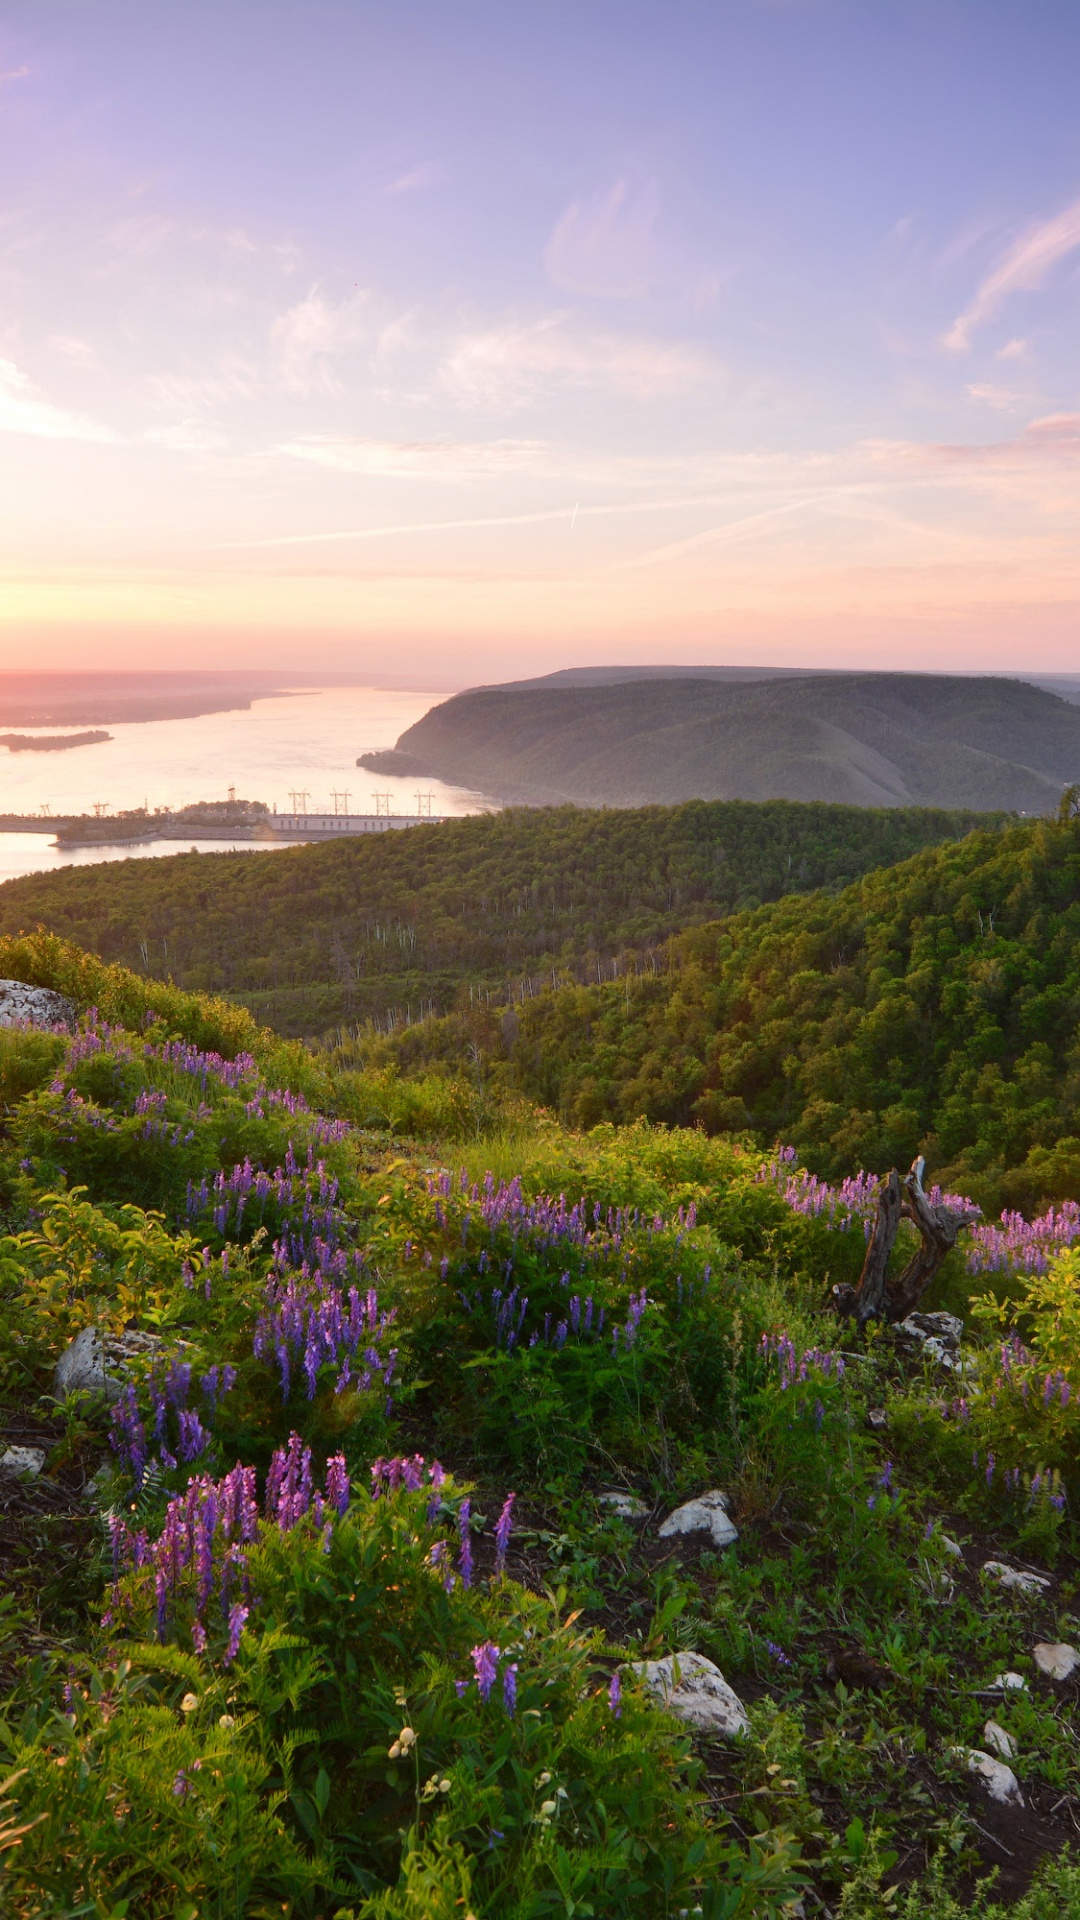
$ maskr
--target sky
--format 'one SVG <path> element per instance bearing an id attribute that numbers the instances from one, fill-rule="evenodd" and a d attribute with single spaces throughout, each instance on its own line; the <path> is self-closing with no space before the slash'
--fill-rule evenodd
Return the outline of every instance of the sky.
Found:
<path id="1" fill-rule="evenodd" d="M 1080 10 L 1067 0 L 364 0 L 0 0 L 0 667 L 223 666 L 355 670 L 389 683 L 451 686 L 604 661 L 1067 671 L 1080 669 Z"/>

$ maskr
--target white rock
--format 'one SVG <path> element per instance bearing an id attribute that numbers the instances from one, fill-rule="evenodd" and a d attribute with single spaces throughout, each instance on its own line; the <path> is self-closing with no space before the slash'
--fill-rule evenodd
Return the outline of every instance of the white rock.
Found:
<path id="1" fill-rule="evenodd" d="M 952 1558 L 963 1560 L 963 1552 L 961 1546 L 949 1536 L 941 1535 L 940 1540 L 943 1548 Z"/>
<path id="2" fill-rule="evenodd" d="M 709 1533 L 715 1548 L 727 1547 L 738 1539 L 738 1531 L 726 1512 L 729 1496 L 719 1490 L 714 1489 L 679 1506 L 659 1527 L 659 1537 L 663 1539 L 697 1533 Z"/>
<path id="3" fill-rule="evenodd" d="M 1009 1767 L 982 1750 L 956 1747 L 950 1750 L 951 1756 L 967 1765 L 968 1771 L 980 1777 L 992 1799 L 1001 1804 L 1023 1804 L 1018 1779 Z"/>
<path id="4" fill-rule="evenodd" d="M 104 1343 L 98 1328 L 92 1325 L 82 1329 L 61 1355 L 56 1365 L 53 1382 L 54 1394 L 57 1399 L 64 1399 L 68 1394 L 80 1391 L 102 1393 L 106 1391 L 106 1376 Z"/>
<path id="5" fill-rule="evenodd" d="M 619 1490 L 601 1492 L 598 1497 L 598 1504 L 606 1508 L 618 1517 L 628 1520 L 638 1520 L 646 1518 L 650 1510 L 646 1504 L 636 1496 L 628 1492 Z"/>
<path id="6" fill-rule="evenodd" d="M 1037 1643 L 1033 1650 L 1034 1661 L 1040 1672 L 1055 1681 L 1067 1681 L 1080 1665 L 1080 1652 L 1066 1643 Z"/>
<path id="7" fill-rule="evenodd" d="M 135 1330 L 126 1330 L 118 1335 L 102 1334 L 98 1328 L 92 1325 L 82 1329 L 61 1355 L 54 1371 L 53 1394 L 58 1400 L 78 1391 L 106 1394 L 113 1402 L 122 1394 L 127 1362 L 135 1356 L 153 1353 L 162 1346 L 162 1336 Z M 177 1352 L 188 1343 L 174 1343 Z"/>
<path id="8" fill-rule="evenodd" d="M 964 1328 L 964 1322 L 956 1316 L 945 1313 L 921 1313 L 915 1312 L 899 1323 L 899 1331 L 922 1343 L 933 1342 L 952 1352 L 958 1351 Z"/>
<path id="9" fill-rule="evenodd" d="M 1018 1750 L 1016 1741 L 1000 1724 L 989 1718 L 983 1727 L 984 1739 L 987 1747 L 993 1749 L 1001 1759 L 1008 1761 L 1015 1758 Z"/>
<path id="10" fill-rule="evenodd" d="M 731 1737 L 749 1730 L 749 1720 L 744 1706 L 713 1662 L 693 1651 L 634 1664 L 633 1671 L 644 1680 L 647 1691 L 677 1717 L 698 1730 Z"/>
<path id="11" fill-rule="evenodd" d="M 1027 1690 L 1027 1680 L 1022 1676 L 1010 1669 L 996 1675 L 984 1692 L 999 1692 L 1022 1691 Z"/>
<path id="12" fill-rule="evenodd" d="M 26 984 L 4 978 L 0 982 L 0 1027 L 22 1026 L 47 1027 L 61 1026 L 73 1031 L 76 1023 L 76 1013 L 73 1003 L 65 997 L 49 989 Z"/>
<path id="13" fill-rule="evenodd" d="M 1018 1592 L 1028 1596 L 1037 1596 L 1049 1589 L 1051 1582 L 1049 1578 L 1032 1572 L 1016 1569 L 998 1561 L 991 1560 L 984 1563 L 982 1571 L 996 1580 L 1006 1590 Z"/>
<path id="14" fill-rule="evenodd" d="M 45 1450 L 39 1448 L 14 1445 L 7 1448 L 0 1456 L 0 1473 L 11 1474 L 24 1474 L 32 1478 L 39 1477 L 47 1458 Z"/>

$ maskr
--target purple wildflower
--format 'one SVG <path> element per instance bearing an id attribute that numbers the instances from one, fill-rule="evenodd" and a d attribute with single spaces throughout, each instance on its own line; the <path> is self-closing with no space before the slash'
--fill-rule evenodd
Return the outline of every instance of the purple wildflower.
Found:
<path id="1" fill-rule="evenodd" d="M 472 1585 L 473 1565 L 470 1531 L 470 1500 L 466 1497 L 461 1503 L 458 1514 L 458 1527 L 460 1546 L 458 1567 L 462 1583 L 466 1589 Z"/>
<path id="2" fill-rule="evenodd" d="M 495 1530 L 496 1555 L 495 1570 L 497 1574 L 502 1574 L 505 1568 L 508 1545 L 512 1529 L 512 1511 L 516 1496 L 512 1491 L 507 1497 L 502 1508 Z"/>
<path id="3" fill-rule="evenodd" d="M 223 1664 L 227 1666 L 235 1659 L 244 1627 L 249 1615 L 249 1607 L 237 1602 L 230 1610 L 228 1620 L 228 1642 L 223 1658 Z"/>
<path id="4" fill-rule="evenodd" d="M 350 1484 L 344 1456 L 340 1453 L 327 1459 L 325 1484 L 327 1501 L 339 1514 L 343 1514 L 348 1506 L 350 1493 Z"/>
<path id="5" fill-rule="evenodd" d="M 615 1718 L 621 1717 L 621 1682 L 619 1672 L 615 1671 L 611 1676 L 608 1689 L 609 1706 Z"/>
<path id="6" fill-rule="evenodd" d="M 503 1672 L 503 1703 L 507 1715 L 512 1718 L 515 1714 L 517 1694 L 517 1664 L 506 1663 Z"/>
<path id="7" fill-rule="evenodd" d="M 477 1686 L 482 1703 L 486 1704 L 497 1676 L 500 1648 L 489 1640 L 472 1648 L 471 1653 Z"/>

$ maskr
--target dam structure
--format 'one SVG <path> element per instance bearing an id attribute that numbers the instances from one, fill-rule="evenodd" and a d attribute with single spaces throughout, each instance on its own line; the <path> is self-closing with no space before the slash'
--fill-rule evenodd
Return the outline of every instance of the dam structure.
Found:
<path id="1" fill-rule="evenodd" d="M 330 840 L 438 825 L 448 817 L 425 811 L 404 815 L 381 810 L 375 813 L 309 812 L 273 813 L 266 809 L 258 810 L 208 806 L 150 812 L 144 809 L 86 815 L 0 814 L 0 833 L 40 833 L 52 835 L 58 847 L 149 843 L 164 840 L 187 842 L 193 840 L 249 841 L 261 845 Z"/>

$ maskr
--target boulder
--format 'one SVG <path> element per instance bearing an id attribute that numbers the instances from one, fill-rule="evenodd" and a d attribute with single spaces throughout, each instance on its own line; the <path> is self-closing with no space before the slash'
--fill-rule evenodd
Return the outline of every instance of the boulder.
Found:
<path id="1" fill-rule="evenodd" d="M 913 1313 L 897 1325 L 898 1334 L 920 1347 L 924 1355 L 951 1371 L 964 1371 L 964 1365 L 958 1358 L 964 1323 L 958 1317 L 945 1313 Z"/>
<path id="2" fill-rule="evenodd" d="M 1006 1730 L 990 1718 L 984 1725 L 983 1733 L 986 1747 L 994 1750 L 1001 1759 L 1008 1761 L 1015 1758 L 1018 1750 L 1016 1741 Z"/>
<path id="3" fill-rule="evenodd" d="M 14 1445 L 6 1448 L 0 1456 L 0 1473 L 10 1475 L 25 1475 L 31 1478 L 38 1477 L 42 1471 L 47 1457 L 44 1449 L 33 1447 Z"/>
<path id="4" fill-rule="evenodd" d="M 951 1756 L 966 1766 L 969 1772 L 981 1778 L 991 1798 L 1000 1804 L 1023 1804 L 1019 1783 L 1014 1773 L 1004 1762 L 981 1750 L 957 1747 L 950 1749 Z"/>
<path id="5" fill-rule="evenodd" d="M 121 1396 L 128 1370 L 127 1364 L 134 1356 L 155 1353 L 162 1345 L 162 1336 L 128 1329 L 118 1335 L 104 1334 L 97 1327 L 90 1325 L 82 1329 L 61 1355 L 54 1370 L 53 1393 L 58 1401 L 77 1391 L 104 1394 L 113 1402 Z"/>
<path id="6" fill-rule="evenodd" d="M 1066 1643 L 1037 1643 L 1032 1651 L 1036 1666 L 1043 1675 L 1055 1681 L 1068 1681 L 1080 1666 L 1080 1652 Z"/>
<path id="7" fill-rule="evenodd" d="M 998 1561 L 990 1560 L 983 1564 L 982 1572 L 994 1579 L 1006 1590 L 1017 1592 L 1029 1597 L 1036 1597 L 1048 1590 L 1051 1584 L 1049 1577 L 1024 1570 L 1016 1569 Z"/>
<path id="8" fill-rule="evenodd" d="M 630 1521 L 642 1520 L 648 1517 L 650 1509 L 640 1498 L 633 1494 L 622 1490 L 612 1490 L 599 1493 L 598 1504 L 620 1518 Z"/>
<path id="9" fill-rule="evenodd" d="M 713 1489 L 685 1503 L 673 1511 L 659 1528 L 659 1538 L 666 1539 L 699 1533 L 708 1534 L 716 1548 L 725 1548 L 738 1540 L 738 1531 L 726 1512 L 730 1497 L 720 1490 Z"/>
<path id="10" fill-rule="evenodd" d="M 692 1651 L 635 1664 L 632 1670 L 643 1679 L 647 1690 L 656 1700 L 688 1725 L 703 1732 L 730 1737 L 749 1731 L 749 1721 L 745 1708 L 718 1668 L 707 1658 Z"/>
<path id="11" fill-rule="evenodd" d="M 50 1028 L 60 1026 L 74 1032 L 76 1022 L 76 1009 L 70 1000 L 52 990 L 8 979 L 0 979 L 0 1027 L 26 1026 Z"/>

